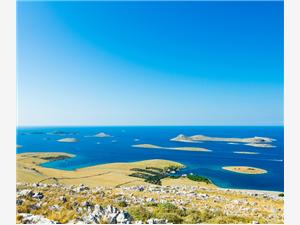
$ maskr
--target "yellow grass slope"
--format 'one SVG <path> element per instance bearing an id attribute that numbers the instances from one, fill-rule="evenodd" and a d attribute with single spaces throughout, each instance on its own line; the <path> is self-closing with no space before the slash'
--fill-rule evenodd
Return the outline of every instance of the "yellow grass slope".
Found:
<path id="1" fill-rule="evenodd" d="M 50 183 L 60 183 L 72 185 L 72 184 L 77 185 L 82 183 L 92 187 L 99 186 L 113 187 L 120 186 L 147 184 L 142 179 L 129 176 L 129 174 L 133 173 L 132 168 L 138 168 L 153 167 L 162 168 L 170 166 L 177 166 L 184 167 L 184 165 L 172 161 L 155 159 L 129 163 L 115 163 L 93 166 L 80 169 L 73 171 L 69 171 L 47 168 L 40 166 L 40 164 L 50 161 L 74 157 L 74 155 L 59 152 L 55 153 L 29 153 L 17 154 L 17 182 L 26 182 L 35 183 L 39 182 Z M 183 179 L 164 179 L 162 182 L 168 185 L 177 184 L 184 184 L 199 185 L 199 182 L 189 181 L 185 178 Z"/>

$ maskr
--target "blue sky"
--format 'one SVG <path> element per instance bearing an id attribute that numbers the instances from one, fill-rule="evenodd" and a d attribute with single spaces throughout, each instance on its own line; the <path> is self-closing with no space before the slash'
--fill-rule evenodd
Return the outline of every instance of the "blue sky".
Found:
<path id="1" fill-rule="evenodd" d="M 17 62 L 18 94 L 18 125 L 283 125 L 283 2 L 120 2 L 17 2 Z"/>

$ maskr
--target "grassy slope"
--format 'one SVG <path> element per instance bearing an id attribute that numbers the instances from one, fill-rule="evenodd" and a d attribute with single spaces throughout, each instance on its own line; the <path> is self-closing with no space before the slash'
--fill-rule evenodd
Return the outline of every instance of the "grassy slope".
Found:
<path id="1" fill-rule="evenodd" d="M 176 166 L 185 166 L 173 161 L 155 159 L 129 163 L 116 163 L 106 164 L 88 167 L 76 170 L 77 171 L 69 171 L 47 168 L 40 166 L 40 164 L 63 157 L 74 157 L 74 155 L 63 153 L 24 153 L 17 155 L 17 182 L 29 182 L 34 183 L 38 182 L 53 183 L 57 182 L 65 184 L 72 184 L 77 185 L 83 183 L 92 187 L 99 186 L 115 187 L 121 185 L 132 185 L 147 184 L 140 178 L 127 176 L 133 172 L 129 169 L 136 168 L 154 167 L 161 168 L 173 165 Z M 163 180 L 163 184 L 170 185 L 174 184 L 178 185 L 182 184 L 199 185 L 199 182 L 194 182 L 186 179 L 167 179 Z M 208 186 L 205 184 L 200 182 L 204 186 Z M 209 186 L 214 187 L 214 184 Z"/>

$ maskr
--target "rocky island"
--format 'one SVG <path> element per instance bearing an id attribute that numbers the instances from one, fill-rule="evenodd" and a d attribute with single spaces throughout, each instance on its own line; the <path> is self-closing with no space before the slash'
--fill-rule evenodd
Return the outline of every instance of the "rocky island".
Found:
<path id="1" fill-rule="evenodd" d="M 253 146 L 254 147 L 276 147 L 270 144 L 271 143 L 276 140 L 271 138 L 265 137 L 261 137 L 243 138 L 230 138 L 216 137 L 212 137 L 201 135 L 186 136 L 186 135 L 181 134 L 176 137 L 169 140 L 173 141 L 184 142 L 196 143 L 206 141 L 228 142 L 232 144 L 235 143 L 245 143 L 245 145 Z"/>

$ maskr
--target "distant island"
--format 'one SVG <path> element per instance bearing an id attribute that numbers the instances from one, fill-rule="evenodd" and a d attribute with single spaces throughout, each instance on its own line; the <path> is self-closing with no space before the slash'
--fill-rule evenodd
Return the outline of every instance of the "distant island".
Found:
<path id="1" fill-rule="evenodd" d="M 211 150 L 205 148 L 193 147 L 163 147 L 151 144 L 140 144 L 136 145 L 132 145 L 132 147 L 140 148 L 144 148 L 161 149 L 176 150 L 189 151 L 196 151 L 207 152 L 211 152 Z"/>
<path id="2" fill-rule="evenodd" d="M 243 138 L 230 138 L 216 137 L 212 137 L 201 135 L 186 136 L 186 135 L 181 134 L 176 137 L 169 140 L 172 140 L 170 141 L 187 142 L 196 143 L 204 141 L 212 141 L 229 142 L 230 144 L 237 143 L 247 143 L 244 145 L 247 145 L 255 147 L 276 147 L 270 144 L 269 144 L 276 140 L 271 138 L 265 137 L 261 137 Z"/>
<path id="3" fill-rule="evenodd" d="M 112 136 L 103 132 L 100 132 L 100 133 L 93 135 L 93 137 L 97 137 L 101 138 L 112 137 Z"/>
<path id="4" fill-rule="evenodd" d="M 79 142 L 79 139 L 73 138 L 65 138 L 57 140 L 59 142 L 71 143 L 75 142 Z"/>
<path id="5" fill-rule="evenodd" d="M 241 154 L 261 154 L 257 152 L 252 152 L 242 151 L 236 151 L 232 153 Z"/>
<path id="6" fill-rule="evenodd" d="M 222 167 L 222 169 L 238 173 L 249 174 L 263 174 L 268 172 L 266 170 L 254 167 L 240 166 L 225 166 L 227 167 Z"/>
<path id="7" fill-rule="evenodd" d="M 255 147 L 266 148 L 275 148 L 276 146 L 270 144 L 256 143 L 248 143 L 244 145 Z"/>

